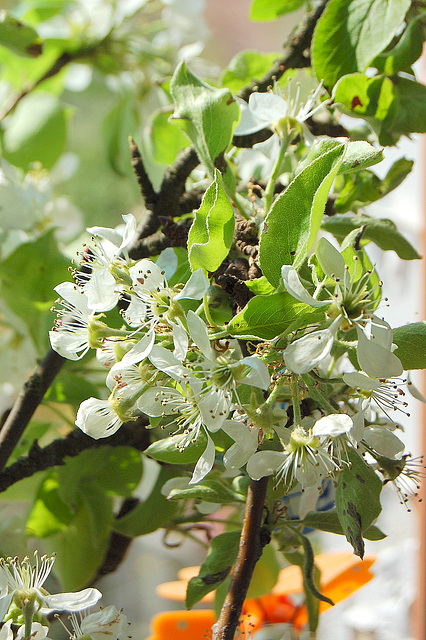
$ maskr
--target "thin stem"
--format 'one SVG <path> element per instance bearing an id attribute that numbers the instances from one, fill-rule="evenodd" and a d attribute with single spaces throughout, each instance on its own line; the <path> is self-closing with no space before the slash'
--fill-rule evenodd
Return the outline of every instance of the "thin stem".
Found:
<path id="1" fill-rule="evenodd" d="M 292 374 L 290 381 L 290 385 L 292 401 L 294 421 L 295 426 L 300 425 L 301 421 L 300 399 L 299 392 L 298 378 L 296 374 Z"/>
<path id="2" fill-rule="evenodd" d="M 216 323 L 213 319 L 211 315 L 210 308 L 209 308 L 207 295 L 206 293 L 203 297 L 203 303 L 204 311 L 207 321 L 210 326 L 214 328 L 221 329 L 222 327 Z"/>
<path id="3" fill-rule="evenodd" d="M 269 532 L 262 528 L 262 522 L 268 483 L 268 478 L 264 477 L 257 481 L 251 481 L 248 492 L 245 513 L 238 554 L 229 590 L 224 602 L 219 619 L 212 628 L 212 640 L 233 640 L 239 621 L 243 605 L 256 564 L 261 557 L 263 548 L 270 540 Z"/>
<path id="4" fill-rule="evenodd" d="M 331 414 L 335 414 L 337 410 L 324 396 L 321 392 L 313 383 L 309 375 L 310 374 L 302 374 L 301 378 L 306 386 L 309 390 L 310 397 L 317 401 L 320 405 L 323 408 Z"/>
<path id="5" fill-rule="evenodd" d="M 279 154 L 276 161 L 270 178 L 265 189 L 264 196 L 264 205 L 265 215 L 267 215 L 272 205 L 275 189 L 275 185 L 278 178 L 280 174 L 281 167 L 284 157 L 292 138 L 294 131 L 284 136 L 280 139 L 281 144 L 280 145 Z"/>

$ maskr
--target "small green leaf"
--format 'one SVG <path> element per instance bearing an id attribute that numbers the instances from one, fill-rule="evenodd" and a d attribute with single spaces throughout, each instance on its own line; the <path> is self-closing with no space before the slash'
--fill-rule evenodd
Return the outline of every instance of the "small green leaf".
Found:
<path id="1" fill-rule="evenodd" d="M 99 394 L 99 387 L 85 377 L 76 374 L 64 367 L 57 376 L 45 395 L 44 398 L 45 401 L 69 404 L 71 404 L 77 411 L 81 403 L 89 397 L 97 397 Z"/>
<path id="2" fill-rule="evenodd" d="M 365 71 L 372 59 L 382 52 L 391 41 L 397 28 L 401 25 L 410 6 L 410 0 L 400 0 L 390 3 L 386 0 L 330 0 L 316 27 L 313 40 L 312 51 L 313 66 L 318 79 L 323 80 L 326 87 L 330 90 L 342 76 L 358 71 Z"/>
<path id="3" fill-rule="evenodd" d="M 236 502 L 245 503 L 247 497 L 233 491 L 217 480 L 211 479 L 205 479 L 198 484 L 182 489 L 172 489 L 167 497 L 170 500 L 177 500 L 192 499 L 221 504 L 235 503 Z"/>
<path id="4" fill-rule="evenodd" d="M 15 18 L 7 11 L 0 11 L 0 45 L 9 49 L 14 53 L 20 56 L 31 57 L 38 57 L 42 52 L 42 41 L 35 30 L 30 26 L 21 22 Z"/>
<path id="5" fill-rule="evenodd" d="M 113 495 L 130 496 L 140 482 L 142 475 L 142 462 L 140 453 L 131 447 L 114 447 L 106 446 L 98 449 L 82 451 L 78 456 L 65 458 L 66 465 L 60 467 L 58 474 L 60 485 L 59 493 L 63 501 L 71 505 L 77 504 L 82 493 L 89 492 L 95 484 L 103 491 Z M 110 473 L 113 468 L 115 473 Z"/>
<path id="6" fill-rule="evenodd" d="M 298 323 L 306 321 L 307 323 L 319 321 L 324 317 L 323 311 L 313 309 L 304 303 L 298 301 L 287 292 L 279 292 L 268 296 L 256 296 L 250 300 L 244 309 L 231 320 L 227 326 L 228 331 L 232 336 L 244 338 L 257 338 L 269 340 L 284 333 L 297 328 Z"/>
<path id="7" fill-rule="evenodd" d="M 323 531 L 341 535 L 345 535 L 343 528 L 336 510 L 328 510 L 330 511 L 318 512 L 312 511 L 305 515 L 301 523 L 307 527 Z M 371 525 L 367 530 L 363 532 L 363 538 L 370 540 L 380 540 L 385 538 L 386 536 L 378 527 Z"/>
<path id="8" fill-rule="evenodd" d="M 276 290 L 269 282 L 264 275 L 263 277 L 253 280 L 249 280 L 245 281 L 245 284 L 250 291 L 256 295 L 267 295 L 275 293 Z"/>
<path id="9" fill-rule="evenodd" d="M 191 464 L 197 462 L 204 451 L 207 443 L 207 438 L 204 431 L 200 431 L 196 441 L 191 443 L 182 451 L 177 448 L 177 444 L 181 441 L 182 437 L 181 435 L 170 436 L 157 441 L 153 443 L 146 449 L 145 453 L 150 457 L 161 462 L 165 462 L 171 464 Z"/>
<path id="10" fill-rule="evenodd" d="M 91 583 L 103 561 L 109 543 L 113 519 L 112 498 L 93 485 L 89 492 L 82 495 L 78 511 L 68 527 L 64 530 L 45 539 L 44 545 L 48 553 L 56 553 L 55 572 L 59 577 L 63 589 L 67 591 L 73 591 L 81 589 Z"/>
<path id="11" fill-rule="evenodd" d="M 188 584 L 186 598 L 186 608 L 190 609 L 206 595 L 217 588 L 228 576 L 235 562 L 238 552 L 240 536 L 240 531 L 233 531 L 220 534 L 212 539 L 206 559 L 200 568 L 198 576 L 191 579 Z"/>
<path id="12" fill-rule="evenodd" d="M 214 181 L 207 190 L 204 196 L 200 207 L 195 213 L 195 218 L 188 235 L 188 254 L 192 272 L 201 267 L 206 271 L 214 272 L 228 255 L 233 240 L 234 228 L 234 216 L 231 204 L 225 192 L 222 179 L 220 174 L 216 169 Z"/>
<path id="13" fill-rule="evenodd" d="M 398 132 L 403 134 L 414 133 L 426 133 L 426 120 L 425 116 L 426 108 L 426 86 L 406 77 L 401 76 L 397 76 L 392 79 L 394 86 L 398 93 L 399 101 L 399 107 L 396 113 L 396 117 L 393 124 L 391 133 Z"/>
<path id="14" fill-rule="evenodd" d="M 378 516 L 381 510 L 380 495 L 382 484 L 379 478 L 371 467 L 366 464 L 357 452 L 349 450 L 348 455 L 351 466 L 345 466 L 339 477 L 336 493 L 336 509 L 346 537 L 353 547 L 355 554 L 362 558 L 364 554 L 364 547 L 363 534 Z"/>
<path id="15" fill-rule="evenodd" d="M 380 73 L 382 72 L 390 76 L 402 71 L 409 71 L 414 62 L 421 56 L 423 48 L 424 36 L 424 31 L 426 20 L 426 12 L 422 12 L 409 23 L 398 42 L 394 47 L 376 57 L 371 66 L 375 67 Z"/>
<path id="16" fill-rule="evenodd" d="M 377 149 L 365 141 L 348 141 L 346 145 L 346 150 L 341 164 L 338 171 L 338 175 L 341 174 L 357 172 L 382 161 L 383 157 L 383 150 Z M 333 138 L 321 137 L 313 142 L 308 154 L 304 160 L 297 165 L 297 174 L 315 160 L 329 151 L 340 147 L 342 142 Z"/>
<path id="17" fill-rule="evenodd" d="M 48 330 L 53 326 L 54 316 L 50 312 L 50 308 L 57 295 L 53 289 L 58 283 L 69 279 L 68 267 L 70 262 L 60 253 L 52 231 L 32 242 L 21 245 L 1 264 L 0 276 L 1 292 L 2 297 L 10 309 L 28 325 L 31 338 L 41 354 L 48 348 Z M 19 278 L 19 286 L 16 285 Z"/>
<path id="18" fill-rule="evenodd" d="M 31 93 L 21 100 L 12 114 L 8 117 L 8 126 L 5 130 L 2 137 L 3 149 L 3 156 L 13 164 L 26 170 L 31 162 L 40 162 L 45 168 L 49 169 L 54 165 L 65 148 L 69 110 L 64 108 L 57 97 L 49 93 L 37 91 Z"/>
<path id="19" fill-rule="evenodd" d="M 334 92 L 334 102 L 340 104 L 345 112 L 351 115 L 355 115 L 365 118 L 375 119 L 390 125 L 396 117 L 396 113 L 398 109 L 398 96 L 393 82 L 388 78 L 384 76 L 378 76 L 370 78 L 360 73 L 355 73 L 342 77 L 336 86 Z"/>
<path id="20" fill-rule="evenodd" d="M 321 225 L 324 230 L 331 232 L 336 238 L 340 240 L 344 238 L 355 229 L 366 227 L 362 237 L 364 240 L 371 240 L 384 251 L 394 250 L 401 259 L 406 260 L 420 259 L 421 257 L 408 241 L 401 235 L 394 222 L 388 219 L 374 219 L 367 216 L 339 215 L 340 214 L 325 219 Z"/>
<path id="21" fill-rule="evenodd" d="M 303 263 L 312 247 L 319 229 L 328 195 L 334 179 L 341 165 L 346 148 L 345 144 L 341 143 L 316 158 L 297 175 L 284 192 L 276 199 L 264 223 L 260 240 L 259 258 L 263 273 L 274 286 L 278 287 L 281 277 L 281 265 L 294 265 L 296 269 Z"/>
<path id="22" fill-rule="evenodd" d="M 136 131 L 138 123 L 138 117 L 133 94 L 128 93 L 120 97 L 117 102 L 107 115 L 103 123 L 103 131 L 107 149 L 107 156 L 111 167 L 119 176 L 127 176 L 131 171 L 131 166 L 129 160 L 129 135 L 134 135 Z"/>
<path id="23" fill-rule="evenodd" d="M 167 500 L 161 491 L 166 481 L 176 476 L 176 472 L 166 466 L 161 468 L 154 486 L 148 498 L 135 507 L 132 511 L 114 522 L 114 529 L 118 532 L 131 537 L 135 537 L 148 534 L 153 532 L 160 528 L 166 527 L 172 521 L 175 514 L 178 509 L 178 504 L 174 502 Z"/>
<path id="24" fill-rule="evenodd" d="M 27 535 L 44 538 L 67 529 L 75 514 L 74 510 L 60 498 L 58 489 L 59 485 L 58 477 L 56 472 L 52 472 L 42 482 L 37 492 L 34 503 L 26 524 Z"/>
<path id="25" fill-rule="evenodd" d="M 420 369 L 426 369 L 426 321 L 416 323 L 408 324 L 404 326 L 394 329 L 393 334 L 393 341 L 398 347 L 394 353 L 400 360 L 405 370 Z"/>
<path id="26" fill-rule="evenodd" d="M 253 0 L 250 12 L 250 19 L 254 21 L 270 21 L 274 20 L 280 16 L 298 9 L 304 4 L 306 0 Z"/>
<path id="27" fill-rule="evenodd" d="M 233 93 L 237 93 L 240 89 L 254 81 L 260 80 L 272 67 L 276 59 L 280 58 L 280 53 L 263 53 L 256 51 L 242 51 L 233 58 L 221 78 L 222 86 L 228 87 Z"/>
<path id="28" fill-rule="evenodd" d="M 170 122 L 170 115 L 171 111 L 169 109 L 158 111 L 154 116 L 151 122 L 149 134 L 153 159 L 160 164 L 168 166 L 174 162 L 179 152 L 189 144 L 188 138 L 184 132 Z"/>
<path id="29" fill-rule="evenodd" d="M 232 140 L 233 132 L 240 117 L 240 110 L 229 89 L 218 89 L 207 84 L 202 81 L 189 71 L 183 61 L 177 68 L 171 81 L 170 90 L 175 103 L 175 111 L 172 117 L 173 122 L 179 125 L 188 136 L 194 145 L 201 160 L 209 171 L 210 175 L 213 176 L 215 167 L 221 168 L 223 164 L 223 154 Z"/>

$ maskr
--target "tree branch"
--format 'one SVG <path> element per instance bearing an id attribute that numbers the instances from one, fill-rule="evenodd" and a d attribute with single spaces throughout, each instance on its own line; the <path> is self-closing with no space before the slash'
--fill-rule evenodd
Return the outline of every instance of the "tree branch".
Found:
<path id="1" fill-rule="evenodd" d="M 306 52 L 310 47 L 314 29 L 329 0 L 323 0 L 316 10 L 306 15 L 305 19 L 293 32 L 283 48 L 284 49 L 283 56 L 275 62 L 273 66 L 261 80 L 253 82 L 239 91 L 238 96 L 247 101 L 251 93 L 255 91 L 264 92 L 273 84 L 274 80 L 278 80 L 288 68 L 300 68 L 310 66 L 310 59 Z"/>
<path id="2" fill-rule="evenodd" d="M 96 440 L 85 434 L 79 429 L 75 429 L 64 438 L 56 440 L 44 448 L 40 448 L 37 441 L 34 442 L 28 454 L 9 466 L 0 473 L 0 491 L 4 491 L 18 481 L 32 476 L 37 472 L 56 466 L 65 464 L 65 457 L 74 457 L 83 451 L 89 449 L 95 449 L 107 446 L 129 446 L 143 452 L 150 444 L 149 432 L 144 428 L 148 423 L 146 416 L 141 416 L 137 420 L 124 423 L 117 432 L 110 437 Z"/>
<path id="3" fill-rule="evenodd" d="M 238 555 L 233 574 L 230 587 L 223 606 L 219 619 L 212 628 L 212 640 L 233 640 L 239 621 L 242 609 L 256 564 L 261 557 L 263 548 L 270 540 L 269 532 L 261 526 L 268 482 L 268 476 L 256 481 L 251 481 L 248 493 Z"/>
<path id="4" fill-rule="evenodd" d="M 0 431 L 0 471 L 3 470 L 10 456 L 37 408 L 41 402 L 46 392 L 66 360 L 50 348 L 46 355 L 37 367 L 32 375 L 25 384 L 15 402 Z"/>

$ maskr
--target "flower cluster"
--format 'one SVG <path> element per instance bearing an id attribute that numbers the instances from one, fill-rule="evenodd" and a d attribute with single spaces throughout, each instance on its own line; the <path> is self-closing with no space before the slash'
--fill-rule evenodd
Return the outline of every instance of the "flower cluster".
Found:
<path id="1" fill-rule="evenodd" d="M 112 605 L 94 613 L 90 613 L 90 609 L 98 603 L 102 595 L 96 588 L 87 588 L 81 591 L 72 593 L 49 594 L 43 586 L 49 575 L 56 557 L 40 556 L 35 551 L 33 565 L 27 556 L 21 562 L 17 557 L 0 560 L 0 620 L 6 619 L 0 631 L 0 640 L 13 640 L 14 636 L 19 640 L 30 637 L 39 640 L 49 640 L 48 636 L 49 628 L 35 620 L 35 616 L 46 616 L 55 612 L 67 612 L 73 629 L 67 631 L 71 640 L 83 639 L 88 640 L 123 640 L 125 636 L 127 621 L 125 616 Z M 15 636 L 11 627 L 13 623 L 18 626 Z"/>
<path id="2" fill-rule="evenodd" d="M 137 231 L 134 216 L 126 215 L 122 231 L 97 227 L 89 229 L 94 242 L 81 253 L 80 269 L 74 271 L 75 283 L 65 282 L 55 288 L 62 298 L 55 327 L 50 333 L 52 347 L 63 356 L 75 361 L 94 348 L 98 359 L 108 370 L 106 381 L 108 399 L 89 398 L 80 405 L 75 425 L 96 440 L 114 434 L 124 422 L 134 420 L 142 413 L 150 417 L 152 425 L 172 425 L 172 443 L 182 452 L 196 442 L 202 450 L 189 484 L 199 483 L 211 470 L 216 460 L 215 434 L 222 430 L 226 442 L 233 441 L 222 453 L 224 468 L 233 471 L 245 467 L 253 480 L 272 474 L 288 489 L 320 487 L 324 478 L 337 476 L 349 463 L 349 450 L 393 460 L 402 458 L 404 447 L 394 431 L 394 424 L 383 423 L 372 410 L 372 400 L 385 411 L 406 406 L 396 382 L 387 380 L 403 373 L 401 363 L 393 352 L 392 328 L 376 315 L 381 285 L 373 269 L 365 270 L 351 254 L 338 252 L 325 238 L 319 241 L 311 266 L 314 282 L 304 284 L 293 266 L 282 266 L 283 287 L 298 301 L 321 312 L 322 321 L 289 335 L 282 347 L 282 336 L 264 344 L 254 355 L 244 355 L 237 340 L 212 322 L 206 298 L 210 284 L 202 269 L 193 272 L 184 284 L 172 284 L 178 263 L 173 249 L 166 249 L 155 262 L 149 259 L 131 260 L 126 252 Z M 319 409 L 310 415 L 300 416 L 300 395 L 315 372 L 324 374 L 325 362 L 332 372 L 334 353 L 342 350 L 355 352 L 359 370 L 337 379 L 347 393 L 336 397 L 333 404 L 319 401 Z M 119 306 L 123 325 L 110 328 L 107 313 Z M 288 421 L 287 406 L 293 402 L 293 421 Z"/>

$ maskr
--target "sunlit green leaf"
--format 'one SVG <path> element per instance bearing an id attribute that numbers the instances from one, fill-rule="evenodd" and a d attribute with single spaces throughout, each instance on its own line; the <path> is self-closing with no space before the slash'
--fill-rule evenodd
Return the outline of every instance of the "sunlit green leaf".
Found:
<path id="1" fill-rule="evenodd" d="M 206 559 L 200 568 L 199 575 L 191 579 L 188 584 L 186 598 L 186 608 L 190 609 L 206 595 L 210 592 L 214 590 L 227 578 L 236 559 L 238 551 L 240 535 L 240 531 L 233 531 L 220 534 L 214 537 L 210 545 Z"/>
<path id="2" fill-rule="evenodd" d="M 394 329 L 393 334 L 393 341 L 398 347 L 394 352 L 400 360 L 405 370 L 418 369 L 426 369 L 426 321 L 408 324 Z"/>
<path id="3" fill-rule="evenodd" d="M 11 15 L 6 11 L 0 11 L 0 45 L 8 48 L 16 54 L 21 56 L 38 57 L 42 52 L 42 42 L 36 31 L 30 26 L 22 23 Z"/>
<path id="4" fill-rule="evenodd" d="M 327 151 L 315 159 L 298 174 L 283 193 L 277 198 L 268 214 L 261 233 L 259 254 L 260 262 L 263 273 L 276 288 L 281 280 L 281 265 L 293 265 L 297 268 L 303 263 L 312 247 L 319 229 L 328 195 L 334 179 L 342 162 L 345 151 L 345 144 L 341 144 Z"/>
<path id="5" fill-rule="evenodd" d="M 336 492 L 336 509 L 346 537 L 353 547 L 355 554 L 362 558 L 364 554 L 364 547 L 363 534 L 371 525 L 381 512 L 380 495 L 382 484 L 375 472 L 360 456 L 357 452 L 349 450 L 348 454 L 351 465 L 345 466 L 339 477 Z"/>
<path id="6" fill-rule="evenodd" d="M 373 58 L 383 51 L 391 41 L 396 30 L 401 24 L 410 5 L 410 0 L 400 0 L 390 3 L 386 0 L 330 0 L 317 25 L 314 35 L 312 49 L 313 66 L 318 79 L 323 80 L 326 87 L 331 89 L 342 76 L 366 69 Z"/>
<path id="7" fill-rule="evenodd" d="M 161 462 L 166 462 L 170 464 L 191 464 L 197 462 L 204 451 L 207 443 L 207 438 L 204 431 L 200 431 L 196 441 L 191 443 L 182 451 L 178 449 L 177 445 L 182 439 L 181 435 L 171 436 L 164 438 L 153 443 L 146 449 L 145 454 Z"/>
<path id="8" fill-rule="evenodd" d="M 253 0 L 250 12 L 250 19 L 256 21 L 270 21 L 275 19 L 280 16 L 298 9 L 304 4 L 306 0 Z"/>
<path id="9" fill-rule="evenodd" d="M 251 51 L 243 51 L 236 55 L 231 61 L 222 76 L 222 85 L 227 87 L 236 94 L 242 87 L 250 84 L 251 82 L 260 80 L 271 68 L 276 60 L 280 57 L 280 53 L 263 53 L 256 51 Z"/>
<path id="10" fill-rule="evenodd" d="M 188 235 L 188 244 L 189 260 L 193 271 L 199 268 L 212 272 L 216 270 L 228 254 L 232 243 L 234 230 L 234 213 L 230 202 L 225 192 L 221 176 L 216 169 L 214 181 L 207 190 L 204 196 L 200 207 L 195 213 L 195 218 Z"/>

